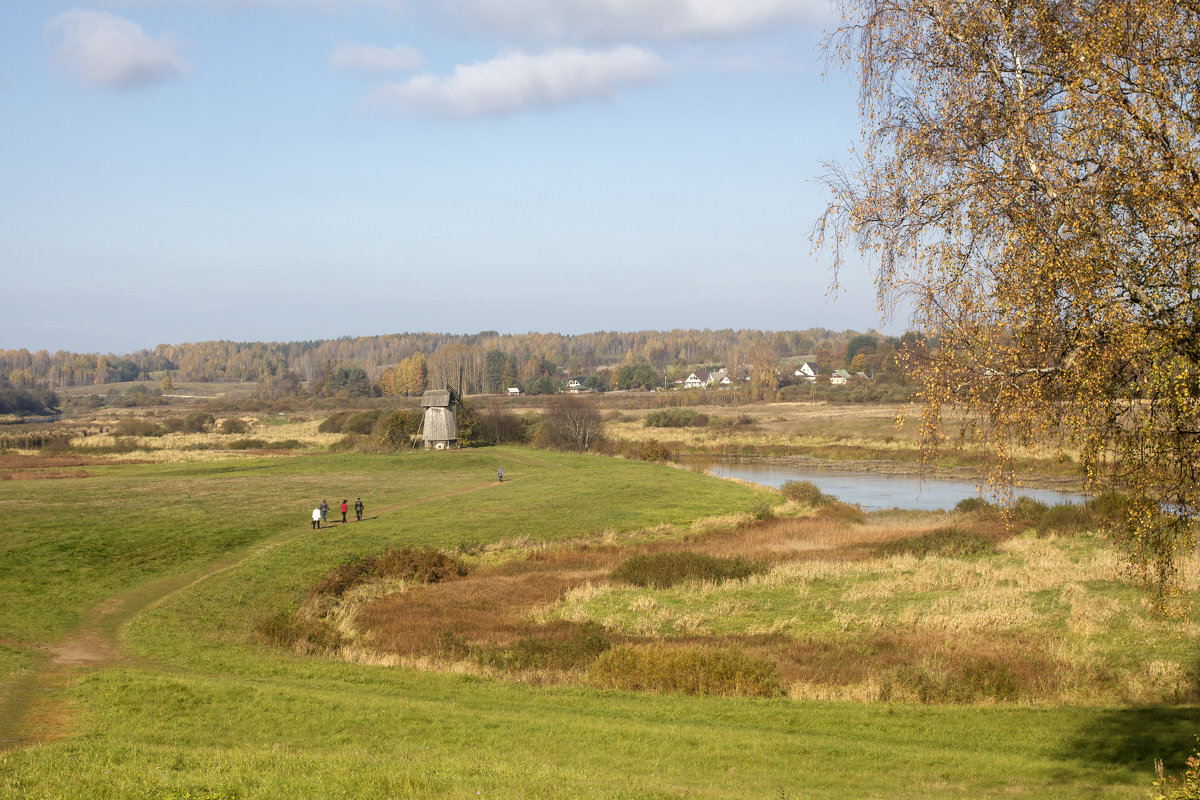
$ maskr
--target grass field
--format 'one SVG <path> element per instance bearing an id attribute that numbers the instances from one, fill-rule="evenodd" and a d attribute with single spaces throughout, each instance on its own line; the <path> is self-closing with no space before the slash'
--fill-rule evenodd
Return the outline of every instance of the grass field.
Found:
<path id="1" fill-rule="evenodd" d="M 507 448 L 446 453 L 332 454 L 168 464 L 91 464 L 86 478 L 0 480 L 0 677 L 1 798 L 61 798 L 504 797 L 660 798 L 665 797 L 1144 797 L 1158 757 L 1178 770 L 1200 727 L 1200 709 L 1190 704 L 1123 705 L 1101 698 L 1048 702 L 925 703 L 864 697 L 864 701 L 653 694 L 557 684 L 534 685 L 440 662 L 425 670 L 331 653 L 311 655 L 259 643 L 254 626 L 269 615 L 302 609 L 315 582 L 337 565 L 391 548 L 433 546 L 454 554 L 480 574 L 565 550 L 631 553 L 683 544 L 713 549 L 735 531 L 793 544 L 814 539 L 805 518 L 748 524 L 777 495 L 688 472 L 635 461 Z M 957 560 L 894 555 L 811 561 L 782 560 L 766 575 L 714 586 L 579 591 L 526 609 L 531 616 L 587 619 L 668 639 L 681 633 L 675 603 L 694 605 L 690 632 L 724 633 L 722 626 L 820 632 L 844 605 L 844 631 L 901 624 L 908 612 L 933 627 L 965 613 L 936 594 L 1027 592 L 1009 603 L 1052 606 L 1055 626 L 1076 626 L 1122 658 L 1181 661 L 1194 649 L 1195 631 L 1157 632 L 1136 621 L 1136 595 L 1100 585 L 1114 575 L 1022 577 L 1051 557 L 1029 552 L 1053 546 L 1090 571 L 1112 562 L 1100 540 L 1016 537 L 992 554 Z M 307 516 L 318 500 L 366 502 L 365 521 L 311 531 Z M 898 521 L 882 520 L 869 547 L 914 532 Z M 932 593 L 905 599 L 890 583 L 903 575 Z M 797 598 L 823 592 L 825 605 L 796 612 Z M 1111 628 L 1113 594 L 1125 628 Z M 792 525 L 788 536 L 764 526 Z"/>

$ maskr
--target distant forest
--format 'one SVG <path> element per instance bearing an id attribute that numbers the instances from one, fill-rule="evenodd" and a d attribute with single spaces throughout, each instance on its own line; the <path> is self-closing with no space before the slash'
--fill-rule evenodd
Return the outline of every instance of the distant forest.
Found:
<path id="1" fill-rule="evenodd" d="M 256 381 L 270 393 L 294 391 L 302 384 L 317 393 L 324 387 L 350 393 L 413 394 L 424 385 L 457 385 L 461 376 L 466 393 L 498 393 L 508 387 L 567 377 L 592 378 L 597 388 L 617 388 L 616 375 L 638 373 L 632 367 L 647 364 L 662 381 L 687 374 L 686 370 L 728 368 L 731 375 L 746 378 L 769 376 L 786 360 L 808 355 L 826 372 L 839 368 L 891 372 L 902 340 L 870 331 L 863 333 L 815 328 L 802 331 L 718 330 L 687 330 L 589 333 L 574 335 L 547 333 L 501 334 L 490 330 L 474 334 L 410 333 L 281 343 L 214 341 L 159 346 L 123 355 L 0 349 L 0 388 L 32 390 L 103 384 L 169 376 L 176 381 L 212 382 Z"/>

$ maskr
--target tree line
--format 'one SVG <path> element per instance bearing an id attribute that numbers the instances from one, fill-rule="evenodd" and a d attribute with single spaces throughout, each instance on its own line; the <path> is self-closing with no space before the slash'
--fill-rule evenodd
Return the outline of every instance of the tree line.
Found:
<path id="1" fill-rule="evenodd" d="M 691 365 L 727 365 L 764 368 L 788 356 L 808 354 L 831 365 L 843 359 L 851 342 L 866 335 L 873 343 L 872 353 L 888 340 L 876 334 L 813 328 L 801 331 L 770 331 L 743 329 L 600 332 L 570 335 L 551 333 L 500 334 L 492 330 L 473 334 L 409 333 L 295 342 L 248 342 L 214 341 L 159 346 L 127 354 L 0 350 L 0 387 L 28 390 L 114 383 L 172 375 L 175 381 L 256 381 L 277 391 L 287 391 L 298 382 L 316 389 L 360 385 L 363 378 L 386 394 L 419 394 L 421 385 L 460 385 L 468 393 L 500 393 L 510 386 L 531 387 L 544 385 L 561 373 L 585 378 L 606 369 L 609 389 L 648 383 L 643 369 L 640 382 L 627 372 L 623 386 L 618 374 L 626 365 L 646 365 L 662 378 Z M 341 372 L 357 368 L 363 376 Z"/>

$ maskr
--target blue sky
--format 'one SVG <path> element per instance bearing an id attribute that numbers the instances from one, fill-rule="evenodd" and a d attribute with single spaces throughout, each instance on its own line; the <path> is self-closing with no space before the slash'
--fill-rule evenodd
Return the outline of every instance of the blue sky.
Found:
<path id="1" fill-rule="evenodd" d="M 828 298 L 829 257 L 812 255 L 807 233 L 823 206 L 822 162 L 843 157 L 858 135 L 856 92 L 845 74 L 823 78 L 819 42 L 833 12 L 824 0 L 101 0 L 86 6 L 43 0 L 9 0 L 0 11 L 0 258 L 9 291 L 0 323 L 0 347 L 125 352 L 167 341 L 311 339 L 417 330 L 581 331 L 687 327 L 903 329 L 903 320 L 880 320 L 867 267 L 844 272 L 837 300 Z"/>

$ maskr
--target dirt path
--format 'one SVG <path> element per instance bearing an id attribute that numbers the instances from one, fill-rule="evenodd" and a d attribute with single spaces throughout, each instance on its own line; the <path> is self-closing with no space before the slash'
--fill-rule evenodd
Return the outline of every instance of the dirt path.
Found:
<path id="1" fill-rule="evenodd" d="M 234 551 L 198 570 L 164 577 L 130 589 L 99 603 L 87 612 L 80 624 L 50 645 L 3 641 L 4 645 L 34 653 L 34 666 L 8 681 L 0 690 L 0 753 L 64 737 L 70 733 L 74 716 L 57 690 L 70 686 L 88 671 L 121 664 L 149 668 L 156 665 L 134 659 L 122 651 L 120 632 L 123 626 L 142 612 L 204 581 L 278 548 L 313 534 L 308 526 L 299 531 L 289 530 Z M 502 485 L 493 480 L 464 488 L 443 492 L 380 508 L 363 522 L 406 508 Z"/>

